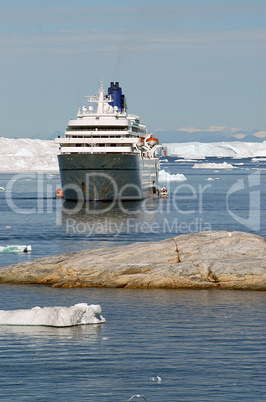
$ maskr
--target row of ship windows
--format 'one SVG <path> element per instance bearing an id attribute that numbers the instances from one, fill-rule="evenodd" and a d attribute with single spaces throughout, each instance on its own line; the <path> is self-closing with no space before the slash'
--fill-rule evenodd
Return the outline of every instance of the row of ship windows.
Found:
<path id="1" fill-rule="evenodd" d="M 127 127 L 129 126 L 122 127 L 100 127 L 80 126 L 70 126 L 72 127 L 67 127 L 66 131 L 131 131 L 135 133 L 145 134 L 148 132 L 146 131 L 148 130 L 137 127 Z"/>
<path id="2" fill-rule="evenodd" d="M 65 130 L 70 131 L 128 131 L 129 127 L 127 126 L 122 127 L 120 126 L 116 127 L 116 126 L 109 127 L 111 126 L 106 127 L 102 126 L 98 127 L 92 126 L 70 126 Z"/>
<path id="3" fill-rule="evenodd" d="M 135 127 L 132 127 L 132 132 L 143 134 L 146 134 L 147 132 L 147 130 Z"/>
<path id="4" fill-rule="evenodd" d="M 65 147 L 113 147 L 120 146 L 118 147 L 128 146 L 128 144 L 118 144 L 120 145 L 114 144 L 105 144 L 107 143 L 101 144 L 90 144 L 84 143 L 86 144 L 63 144 L 60 146 Z"/>
<path id="5" fill-rule="evenodd" d="M 137 138 L 134 136 L 127 135 L 121 136 L 122 135 L 110 136 L 112 137 L 108 136 L 100 136 L 102 135 L 92 136 L 94 135 L 90 136 L 78 135 L 72 136 L 68 134 L 67 137 L 68 138 L 74 138 L 72 139 L 80 138 L 84 138 L 88 139 L 89 137 L 89 139 L 94 138 L 102 138 L 106 139 L 111 138 Z"/>

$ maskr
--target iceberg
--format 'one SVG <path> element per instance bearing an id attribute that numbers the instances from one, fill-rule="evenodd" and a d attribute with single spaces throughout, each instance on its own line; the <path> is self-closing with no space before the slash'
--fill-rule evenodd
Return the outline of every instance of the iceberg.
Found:
<path id="1" fill-rule="evenodd" d="M 168 143 L 162 144 L 166 150 L 167 156 L 173 156 L 181 158 L 185 158 L 196 159 L 207 157 L 231 157 L 237 159 L 251 157 L 266 157 L 266 141 L 255 143 L 236 141 L 232 142 L 203 143 L 198 142 L 184 143 Z"/>
<path id="2" fill-rule="evenodd" d="M 171 174 L 167 172 L 164 170 L 160 170 L 159 173 L 159 181 L 165 181 L 163 182 L 172 181 L 185 181 L 188 179 L 182 174 Z"/>
<path id="3" fill-rule="evenodd" d="M 31 139 L 27 138 L 13 139 L 2 137 L 0 137 L 0 145 L 1 149 L 0 162 L 0 171 L 13 171 L 17 172 L 28 171 L 59 171 L 57 159 L 57 155 L 59 152 L 59 146 L 51 140 Z"/>
<path id="4" fill-rule="evenodd" d="M 219 178 L 212 178 L 210 177 L 205 180 L 209 181 L 222 180 Z"/>
<path id="5" fill-rule="evenodd" d="M 257 162 L 264 161 L 265 163 L 266 159 L 266 158 L 252 158 L 251 161 L 253 162 Z"/>
<path id="6" fill-rule="evenodd" d="M 183 159 L 178 159 L 173 162 L 197 162 L 198 160 L 199 159 L 206 159 L 204 158 L 200 158 L 194 159 L 185 158 Z"/>
<path id="7" fill-rule="evenodd" d="M 198 168 L 207 169 L 229 169 L 236 168 L 236 167 L 232 165 L 227 163 L 228 162 L 223 162 L 225 163 L 200 163 L 194 164 L 193 168 L 195 168 L 200 169 Z"/>
<path id="8" fill-rule="evenodd" d="M 105 319 L 101 314 L 102 309 L 100 305 L 89 305 L 85 303 L 80 303 L 70 307 L 46 307 L 42 308 L 37 306 L 30 309 L 12 310 L 8 311 L 0 310 L 0 325 L 36 326 L 68 327 L 77 325 L 96 324 L 106 323 Z"/>

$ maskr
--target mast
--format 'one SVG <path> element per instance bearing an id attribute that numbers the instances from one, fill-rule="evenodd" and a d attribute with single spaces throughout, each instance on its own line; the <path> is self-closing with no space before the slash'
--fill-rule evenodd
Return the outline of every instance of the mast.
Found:
<path id="1" fill-rule="evenodd" d="M 95 95 L 96 96 L 84 96 L 89 99 L 88 100 L 89 103 L 97 103 L 97 110 L 96 114 L 98 115 L 102 115 L 106 113 L 104 106 L 109 103 L 112 102 L 112 98 L 111 95 L 105 95 L 104 89 L 103 86 L 104 81 L 102 80 L 98 83 L 100 84 L 100 88 L 98 92 L 99 94 L 99 96 Z"/>
<path id="2" fill-rule="evenodd" d="M 104 95 L 103 84 L 103 80 L 101 80 L 100 83 L 99 97 L 98 101 L 97 114 L 103 114 L 104 110 L 103 108 L 104 104 Z"/>

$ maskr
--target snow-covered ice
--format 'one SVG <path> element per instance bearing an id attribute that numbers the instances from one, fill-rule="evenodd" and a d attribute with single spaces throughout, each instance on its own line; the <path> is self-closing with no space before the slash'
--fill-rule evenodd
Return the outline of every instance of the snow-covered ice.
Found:
<path id="1" fill-rule="evenodd" d="M 255 143 L 244 142 L 238 141 L 233 142 L 228 142 L 206 143 L 195 142 L 187 143 L 168 143 L 162 144 L 166 150 L 167 156 L 174 156 L 182 158 L 198 159 L 200 157 L 230 157 L 240 159 L 238 158 L 255 157 L 266 157 L 266 141 Z"/>
<path id="2" fill-rule="evenodd" d="M 266 161 L 266 158 L 252 158 L 251 161 L 254 162 Z"/>
<path id="3" fill-rule="evenodd" d="M 165 171 L 166 170 L 161 170 L 159 173 L 159 181 L 165 181 L 163 182 L 174 181 L 185 181 L 188 179 L 182 174 L 171 174 Z"/>
<path id="4" fill-rule="evenodd" d="M 215 181 L 220 180 L 222 179 L 218 178 L 212 178 L 210 177 L 205 180 L 210 181 L 214 181 L 217 180 Z"/>
<path id="5" fill-rule="evenodd" d="M 102 309 L 100 305 L 89 305 L 86 303 L 80 303 L 70 307 L 46 307 L 42 308 L 37 306 L 30 309 L 13 310 L 9 311 L 0 310 L 0 325 L 19 325 L 34 326 L 39 325 L 43 326 L 64 327 L 89 324 L 97 324 L 104 323 L 105 319 L 101 314 Z"/>
<path id="6" fill-rule="evenodd" d="M 57 172 L 59 171 L 57 159 L 57 155 L 60 147 L 51 140 L 32 139 L 26 138 L 22 139 L 13 139 L 1 137 L 0 142 L 1 153 L 0 158 L 0 172 L 11 171 L 17 172 L 28 171 L 52 171 Z M 187 161 L 192 159 L 197 160 L 207 157 L 230 157 L 237 159 L 249 157 L 254 158 L 266 158 L 266 141 L 255 143 L 247 143 L 239 141 L 224 143 L 201 143 L 197 142 L 185 143 L 167 143 L 162 145 L 166 148 L 167 156 L 174 156 Z M 160 162 L 166 162 L 165 158 Z"/>
<path id="7" fill-rule="evenodd" d="M 227 163 L 228 162 L 223 162 L 225 163 L 204 163 L 194 164 L 193 168 L 195 168 L 200 169 L 198 168 L 207 169 L 231 169 L 236 167 L 232 165 Z"/>
<path id="8" fill-rule="evenodd" d="M 201 158 L 195 159 L 183 158 L 185 159 L 178 159 L 173 162 L 197 162 L 198 160 L 199 159 L 204 159 L 206 158 Z"/>
<path id="9" fill-rule="evenodd" d="M 51 140 L 30 139 L 26 138 L 22 139 L 13 139 L 1 137 L 0 142 L 1 153 L 0 158 L 0 171 L 12 171 L 16 172 L 27 171 L 58 171 L 57 155 L 59 152 L 59 146 Z"/>

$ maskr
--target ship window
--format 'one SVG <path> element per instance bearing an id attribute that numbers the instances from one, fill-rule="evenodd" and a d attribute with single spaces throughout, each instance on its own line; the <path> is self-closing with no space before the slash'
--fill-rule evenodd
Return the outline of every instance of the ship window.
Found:
<path id="1" fill-rule="evenodd" d="M 107 126 L 69 126 L 66 131 L 106 131 L 111 131 L 109 132 L 116 131 L 127 131 L 129 130 L 128 126 L 111 126 L 113 127 Z"/>

